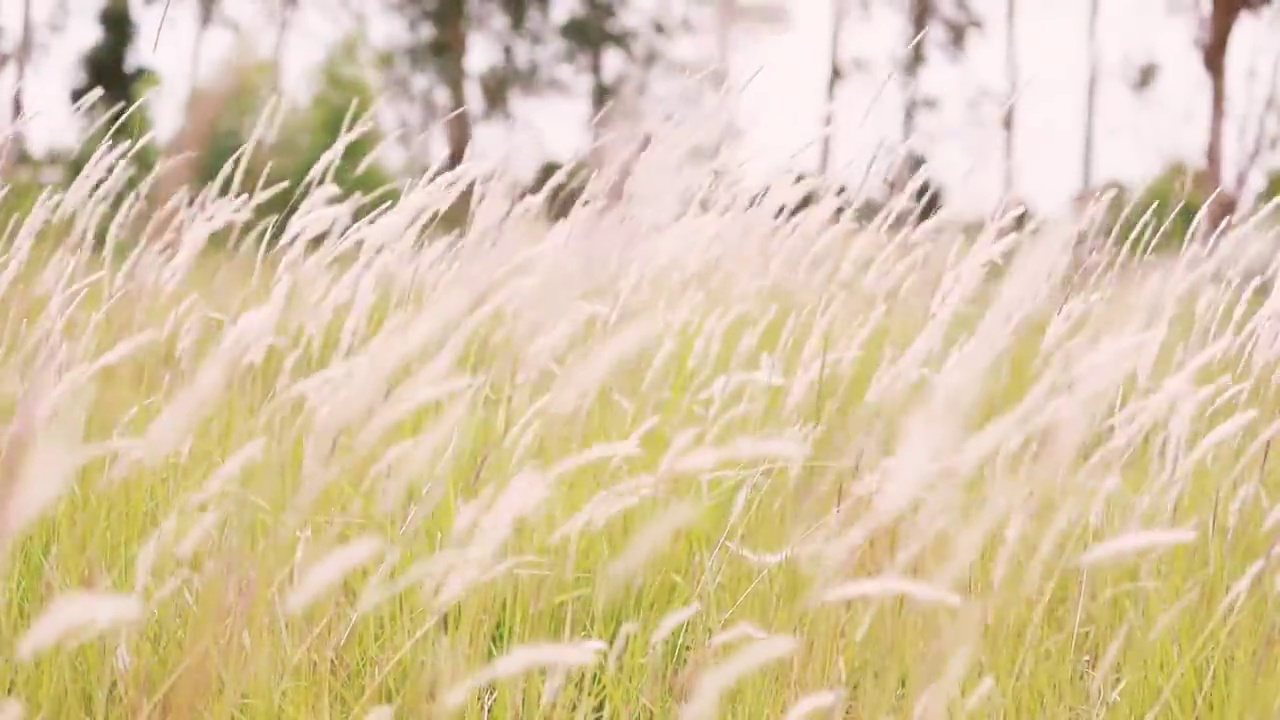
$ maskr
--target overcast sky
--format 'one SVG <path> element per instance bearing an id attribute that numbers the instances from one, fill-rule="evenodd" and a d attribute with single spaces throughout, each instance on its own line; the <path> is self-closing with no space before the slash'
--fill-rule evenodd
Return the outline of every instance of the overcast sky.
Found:
<path id="1" fill-rule="evenodd" d="M 1097 156 L 1098 176 L 1138 182 L 1174 158 L 1200 158 L 1206 129 L 1208 85 L 1194 51 L 1195 16 L 1169 7 L 1174 4 L 1195 5 L 1191 0 L 1102 0 L 1102 71 Z M 1085 32 L 1086 0 L 1021 0 L 1018 43 L 1021 54 L 1017 177 L 1021 194 L 1041 209 L 1061 208 L 1078 189 L 1086 60 Z M 790 22 L 773 33 L 743 38 L 735 57 L 735 77 L 752 78 L 741 98 L 740 115 L 751 150 L 770 166 L 812 169 L 816 155 L 812 146 L 820 127 L 831 0 L 790 0 Z M 954 201 L 977 210 L 993 202 L 998 191 L 1000 146 L 998 102 L 980 100 L 981 92 L 1003 93 L 1003 0 L 973 0 L 987 22 L 986 33 L 960 66 L 936 69 L 927 82 L 943 103 L 923 124 L 931 159 Z M 844 84 L 837 112 L 837 162 L 851 180 L 877 146 L 896 137 L 900 104 L 895 85 L 880 93 L 895 53 L 906 42 L 894 5 L 906 0 L 869 0 L 884 9 L 869 17 L 855 13 L 846 28 L 843 56 L 870 59 L 869 69 Z M 81 52 L 93 42 L 100 0 L 67 0 L 71 10 L 68 30 L 44 48 L 27 91 L 28 109 L 37 116 L 32 125 L 32 142 L 38 147 L 65 142 L 72 129 L 67 97 Z M 153 53 L 159 10 L 142 14 L 139 60 L 160 71 L 165 85 L 157 110 L 161 132 L 174 127 L 189 78 L 185 72 L 194 26 L 191 0 L 175 0 Z M 1241 24 L 1230 51 L 1232 142 L 1260 97 L 1263 83 L 1280 47 L 1280 21 L 1273 15 Z M 563 158 L 582 146 L 586 101 L 540 105 L 534 117 L 523 118 L 521 138 L 503 138 L 495 128 L 477 139 L 492 154 L 530 146 Z M 302 0 L 304 11 L 289 40 L 286 72 L 292 88 L 303 90 L 309 72 L 347 25 L 325 8 L 332 0 Z M 1162 64 L 1159 83 L 1142 97 L 1134 97 L 1124 81 L 1145 60 Z M 264 17 L 276 0 L 231 0 L 230 10 L 248 26 L 271 27 Z M 208 39 L 205 75 L 211 77 L 233 52 L 231 33 L 221 31 Z M 22 0 L 0 0 L 0 16 L 9 39 L 16 27 Z M 38 15 L 47 17 L 55 1 L 35 0 Z M 256 40 L 265 52 L 271 41 L 266 34 Z"/>

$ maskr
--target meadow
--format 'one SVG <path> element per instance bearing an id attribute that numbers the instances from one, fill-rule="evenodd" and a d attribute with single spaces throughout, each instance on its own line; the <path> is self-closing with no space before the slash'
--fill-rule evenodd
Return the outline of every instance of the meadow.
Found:
<path id="1" fill-rule="evenodd" d="M 485 214 L 453 241 L 423 242 L 425 223 L 450 200 L 446 180 L 421 186 L 357 223 L 345 198 L 317 187 L 274 248 L 222 242 L 257 192 L 233 187 L 189 201 L 167 243 L 129 243 L 140 206 L 115 204 L 117 164 L 104 154 L 68 191 L 51 191 L 9 230 L 0 267 L 0 403 L 7 421 L 0 448 L 0 525 L 5 596 L 0 601 L 0 718 L 407 718 L 411 717 L 732 718 L 1248 718 L 1280 713 L 1279 460 L 1270 456 L 1279 421 L 1280 297 L 1263 274 L 1232 271 L 1267 230 L 1246 225 L 1159 263 L 1104 249 L 1080 264 L 1074 227 L 1008 234 L 997 224 L 964 243 L 931 232 L 831 226 L 819 212 L 783 226 L 764 211 L 695 211 L 663 219 L 637 198 L 608 209 L 585 208 L 551 228 L 528 206 Z"/>

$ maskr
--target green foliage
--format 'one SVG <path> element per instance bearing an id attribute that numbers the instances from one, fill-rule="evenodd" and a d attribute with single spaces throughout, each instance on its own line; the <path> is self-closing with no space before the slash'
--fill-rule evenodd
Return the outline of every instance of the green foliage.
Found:
<path id="1" fill-rule="evenodd" d="M 572 212 L 583 196 L 592 175 L 591 169 L 583 163 L 574 162 L 567 165 L 556 161 L 547 161 L 541 165 L 526 191 L 527 195 L 542 195 L 543 209 L 548 219 L 554 221 L 563 220 Z"/>
<path id="2" fill-rule="evenodd" d="M 138 142 L 152 130 L 152 122 L 144 106 L 134 107 L 157 82 L 156 76 L 149 69 L 132 67 L 128 55 L 136 35 L 136 28 L 127 0 L 112 0 L 103 7 L 98 19 L 101 35 L 97 42 L 86 54 L 81 63 L 82 81 L 71 91 L 70 99 L 77 104 L 84 102 L 96 91 L 102 93 L 87 110 L 95 125 L 71 163 L 70 176 L 74 177 L 83 169 L 93 151 L 105 140 Z M 154 147 L 142 147 L 131 156 L 135 165 L 134 182 L 154 168 L 158 157 Z"/>
<path id="3" fill-rule="evenodd" d="M 1107 227 L 1114 232 L 1117 242 L 1125 243 L 1130 251 L 1140 254 L 1152 253 L 1177 252 L 1183 248 L 1195 229 L 1196 218 L 1205 204 L 1206 197 L 1198 190 L 1195 171 L 1183 163 L 1175 163 L 1153 179 L 1135 196 L 1124 196 L 1125 203 L 1111 210 Z"/>
<path id="4" fill-rule="evenodd" d="M 45 188 L 35 173 L 35 168 L 28 165 L 21 168 L 22 172 L 15 173 L 7 179 L 0 191 L 0 241 L 8 242 L 11 222 L 16 223 L 28 215 L 36 204 Z"/>
<path id="5" fill-rule="evenodd" d="M 1280 199 L 1280 170 L 1273 170 L 1267 177 L 1266 183 L 1260 192 L 1257 199 L 1259 204 L 1263 204 L 1275 201 Z"/>
<path id="6" fill-rule="evenodd" d="M 304 193 L 308 185 L 308 175 L 340 145 L 347 142 L 340 156 L 328 164 L 323 179 L 347 195 L 365 201 L 377 195 L 384 201 L 394 199 L 386 195 L 392 184 L 391 176 L 377 162 L 366 162 L 377 150 L 384 138 L 369 115 L 376 101 L 376 93 L 365 75 L 358 57 L 358 44 L 353 36 L 344 41 L 327 59 L 321 71 L 319 91 L 307 107 L 286 117 L 281 140 L 273 150 L 282 172 L 281 179 L 286 180 L 295 193 Z M 369 120 L 364 131 L 344 140 L 356 122 L 363 119 Z M 366 214 L 372 207 L 363 203 L 359 216 Z M 277 198 L 292 200 L 282 195 Z"/>
<path id="7" fill-rule="evenodd" d="M 251 137 L 256 123 L 260 121 L 266 109 L 270 91 L 270 67 L 264 63 L 241 66 L 230 94 L 222 106 L 207 141 L 202 149 L 198 179 L 202 185 L 208 185 L 216 180 L 227 164 L 235 160 Z M 256 180 L 265 166 L 266 159 L 262 158 L 260 149 L 255 149 L 258 153 L 251 155 L 249 178 Z"/>
<path id="8" fill-rule="evenodd" d="M 322 66 L 318 91 L 307 106 L 290 109 L 283 119 L 278 135 L 264 147 L 251 148 L 245 183 L 256 183 L 265 174 L 265 185 L 285 184 L 286 188 L 258 206 L 261 219 L 276 218 L 272 240 L 277 238 L 297 209 L 297 201 L 319 183 L 329 183 L 345 197 L 354 198 L 360 203 L 355 218 L 365 217 L 379 203 L 394 199 L 391 174 L 370 158 L 384 138 L 370 118 L 361 133 L 353 137 L 347 132 L 367 118 L 376 100 L 376 93 L 363 73 L 354 36 L 339 45 Z M 243 67 L 233 95 L 223 108 L 202 158 L 199 180 L 204 184 L 212 183 L 249 141 L 254 128 L 261 120 L 271 95 L 269 68 L 261 63 Z M 333 157 L 333 149 L 340 148 L 340 155 Z"/>
<path id="9" fill-rule="evenodd" d="M 133 104 L 138 98 L 137 88 L 147 71 L 143 69 L 129 69 L 128 55 L 136 33 L 136 28 L 127 0 L 112 0 L 103 7 L 98 19 L 101 35 L 98 41 L 88 52 L 82 62 L 83 81 L 71 91 L 72 103 L 81 103 L 90 93 L 100 89 L 104 95 L 97 101 L 108 108 L 112 108 L 113 120 L 117 120 L 127 107 Z"/>

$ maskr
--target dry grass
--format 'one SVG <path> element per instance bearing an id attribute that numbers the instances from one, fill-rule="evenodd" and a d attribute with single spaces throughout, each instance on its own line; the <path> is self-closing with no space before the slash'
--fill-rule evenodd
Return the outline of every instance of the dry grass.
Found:
<path id="1" fill-rule="evenodd" d="M 0 400 L 10 418 L 0 458 L 0 538 L 5 542 L 3 712 L 54 717 L 926 717 L 1268 717 L 1280 712 L 1276 545 L 1280 514 L 1275 461 L 1278 295 L 1222 271 L 1259 230 L 1240 229 L 1220 249 L 1157 266 L 1096 264 L 1081 272 L 1067 232 L 946 242 L 915 233 L 852 232 L 811 221 L 781 229 L 761 212 L 653 218 L 640 195 L 599 216 L 586 211 L 550 230 L 518 212 L 484 214 L 462 243 L 413 243 L 422 220 L 449 199 L 427 186 L 360 226 L 330 227 L 347 209 L 317 199 L 273 253 L 204 249 L 211 234 L 236 221 L 236 204 L 210 196 L 187 208 L 178 248 L 136 250 L 106 265 L 86 250 L 76 220 L 92 218 L 102 200 L 76 189 L 31 213 L 0 261 Z M 325 245 L 304 249 L 309 234 L 329 233 Z"/>

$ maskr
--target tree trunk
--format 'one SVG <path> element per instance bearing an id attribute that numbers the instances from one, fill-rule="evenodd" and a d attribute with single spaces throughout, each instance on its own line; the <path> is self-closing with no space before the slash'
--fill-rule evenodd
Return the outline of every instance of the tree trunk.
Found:
<path id="1" fill-rule="evenodd" d="M 459 167 L 464 160 L 472 138 L 472 125 L 466 101 L 466 80 L 464 62 L 467 49 L 467 25 L 466 0 L 444 0 L 437 8 L 437 31 L 440 36 L 443 53 L 440 59 L 440 72 L 449 95 L 448 117 L 445 123 L 447 146 L 447 156 L 445 170 L 453 170 Z"/>
<path id="2" fill-rule="evenodd" d="M 608 105 L 609 95 L 603 76 L 603 48 L 596 46 L 589 51 L 589 61 L 591 77 L 591 90 L 590 97 L 591 119 L 590 129 L 591 137 L 591 148 L 588 161 L 598 170 L 603 170 L 611 158 L 603 140 L 614 123 L 617 109 Z"/>
<path id="3" fill-rule="evenodd" d="M 1014 166 L 1015 152 L 1016 97 L 1018 77 L 1018 60 L 1016 44 L 1016 14 L 1017 0 L 1006 0 L 1005 15 L 1006 26 L 1005 51 L 1007 95 L 1002 119 L 1003 139 L 1003 164 L 1002 199 L 1008 202 L 1012 197 L 1015 185 L 1015 170 Z"/>
<path id="4" fill-rule="evenodd" d="M 290 23 L 297 6 L 298 0 L 281 0 L 280 15 L 278 19 L 274 43 L 272 59 L 273 91 L 279 97 L 283 92 L 282 72 L 287 35 Z"/>
<path id="5" fill-rule="evenodd" d="M 11 100 L 12 128 L 12 140 L 4 155 L 5 171 L 25 158 L 26 152 L 25 130 L 23 120 L 26 114 L 24 93 L 27 80 L 27 73 L 32 54 L 33 41 L 32 34 L 32 0 L 24 0 L 19 42 L 14 58 L 15 68 L 15 84 Z"/>
<path id="6" fill-rule="evenodd" d="M 1086 196 L 1092 188 L 1094 180 L 1095 125 L 1098 75 L 1098 55 L 1097 40 L 1099 5 L 1099 0 L 1090 0 L 1088 11 L 1087 34 L 1088 64 L 1082 157 L 1081 194 Z"/>
<path id="7" fill-rule="evenodd" d="M 831 26 L 828 77 L 825 96 L 824 119 L 822 130 L 818 172 L 820 177 L 824 177 L 828 174 L 831 162 L 834 129 L 835 97 L 841 77 L 839 62 L 839 51 L 844 19 L 845 0 L 831 0 Z"/>
<path id="8" fill-rule="evenodd" d="M 918 85 L 920 73 L 925 64 L 926 56 L 926 41 L 923 36 L 928 28 L 932 14 L 932 0 L 909 0 L 909 42 L 911 42 L 903 73 L 904 91 L 904 105 L 902 123 L 902 141 L 910 144 L 916 131 L 916 122 L 920 100 Z"/>
<path id="9" fill-rule="evenodd" d="M 1222 188 L 1223 174 L 1223 155 L 1226 91 L 1226 57 L 1231 35 L 1243 8 L 1241 0 L 1214 0 L 1207 21 L 1207 29 L 1202 37 L 1201 52 L 1203 65 L 1210 79 L 1211 89 L 1209 137 L 1207 141 L 1201 191 L 1207 195 L 1223 190 L 1223 194 L 1211 202 L 1205 217 L 1205 230 L 1212 233 L 1234 209 L 1234 198 L 1229 197 Z"/>
<path id="10" fill-rule="evenodd" d="M 214 0 L 199 0 L 199 15 L 189 58 L 189 82 L 187 99 L 184 105 L 184 116 L 188 122 L 199 88 L 200 81 L 199 76 L 205 39 L 209 28 L 213 20 Z"/>

